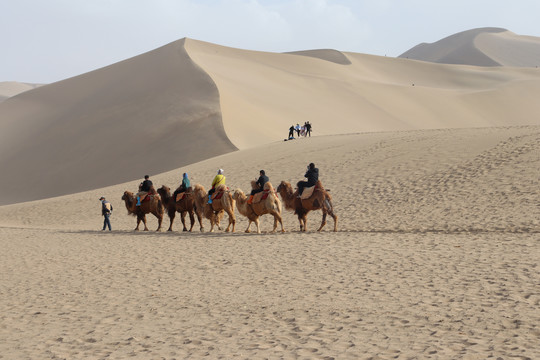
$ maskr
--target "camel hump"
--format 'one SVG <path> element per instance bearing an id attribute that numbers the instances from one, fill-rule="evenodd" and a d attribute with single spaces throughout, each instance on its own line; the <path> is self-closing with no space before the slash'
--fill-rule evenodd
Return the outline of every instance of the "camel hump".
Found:
<path id="1" fill-rule="evenodd" d="M 324 188 L 321 181 L 319 180 L 317 180 L 315 187 L 315 188 L 319 189 L 324 190 Z"/>
<path id="2" fill-rule="evenodd" d="M 274 190 L 274 189 L 271 183 L 269 181 L 265 183 L 263 189 L 265 191 L 273 192 Z"/>
<path id="3" fill-rule="evenodd" d="M 227 186 L 223 184 L 221 185 L 220 185 L 216 188 L 216 192 L 223 192 L 228 190 Z"/>

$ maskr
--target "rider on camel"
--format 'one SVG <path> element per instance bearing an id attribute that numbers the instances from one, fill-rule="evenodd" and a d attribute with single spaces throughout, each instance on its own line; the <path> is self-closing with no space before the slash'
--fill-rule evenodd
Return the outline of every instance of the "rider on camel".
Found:
<path id="1" fill-rule="evenodd" d="M 264 186 L 269 180 L 268 176 L 265 175 L 265 171 L 264 170 L 260 170 L 260 175 L 256 183 L 258 187 L 257 189 L 253 189 L 248 200 L 248 204 L 252 204 L 253 198 L 255 194 L 263 191 L 264 190 Z"/>
<path id="2" fill-rule="evenodd" d="M 224 175 L 223 174 L 224 170 L 223 169 L 219 169 L 212 183 L 212 188 L 209 190 L 208 195 L 208 203 L 211 204 L 212 202 L 211 195 L 215 192 L 216 188 L 220 186 L 221 185 L 225 185 L 225 181 L 226 179 Z"/>
<path id="3" fill-rule="evenodd" d="M 136 206 L 140 206 L 141 204 L 140 200 L 141 196 L 145 195 L 149 193 L 153 186 L 153 184 L 151 180 L 149 180 L 149 175 L 145 175 L 144 178 L 145 179 L 139 186 L 139 191 L 137 194 L 137 202 Z"/>
<path id="4" fill-rule="evenodd" d="M 319 175 L 319 171 L 318 168 L 316 168 L 314 163 L 310 163 L 307 168 L 307 172 L 305 173 L 304 177 L 307 178 L 307 181 L 300 181 L 297 183 L 298 191 L 298 197 L 302 197 L 301 196 L 303 192 L 304 188 L 313 186 L 317 183 Z"/>

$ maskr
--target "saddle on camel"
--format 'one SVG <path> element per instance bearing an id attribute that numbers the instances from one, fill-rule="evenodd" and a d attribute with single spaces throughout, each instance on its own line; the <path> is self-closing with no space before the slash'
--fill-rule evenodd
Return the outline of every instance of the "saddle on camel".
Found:
<path id="1" fill-rule="evenodd" d="M 265 186 L 263 190 L 259 192 L 254 194 L 252 198 L 248 201 L 248 204 L 256 204 L 264 200 L 266 200 L 271 193 L 277 194 L 271 184 L 269 186 Z M 256 181 L 252 181 L 251 183 L 252 189 L 257 189 Z"/>
<path id="2" fill-rule="evenodd" d="M 321 224 L 317 231 L 321 231 L 326 224 L 327 215 L 330 215 L 334 221 L 334 231 L 337 231 L 337 223 L 338 219 L 334 211 L 331 197 L 329 193 L 329 189 L 325 189 L 319 179 L 314 186 L 306 187 L 303 190 L 301 195 L 299 189 L 293 191 L 291 184 L 285 181 L 281 182 L 277 189 L 277 191 L 281 196 L 286 209 L 294 211 L 298 218 L 301 232 L 307 230 L 307 214 L 314 210 L 321 210 L 323 214 Z"/>
<path id="3" fill-rule="evenodd" d="M 149 201 L 153 199 L 153 195 L 157 195 L 157 193 L 154 187 L 152 182 L 149 178 L 149 175 L 145 175 L 144 178 L 145 179 L 139 186 L 139 190 L 137 194 L 136 195 L 137 199 L 137 203 L 136 206 L 140 206 L 142 201 Z"/>
<path id="4" fill-rule="evenodd" d="M 209 197 L 211 201 L 210 204 L 215 200 L 218 200 L 222 198 L 224 194 L 230 190 L 229 187 L 228 187 L 224 185 L 219 185 L 215 190 Z"/>

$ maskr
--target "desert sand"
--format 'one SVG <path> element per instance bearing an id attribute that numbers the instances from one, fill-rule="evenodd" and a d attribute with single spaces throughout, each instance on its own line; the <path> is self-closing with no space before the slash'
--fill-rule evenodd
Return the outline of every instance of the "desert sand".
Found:
<path id="1" fill-rule="evenodd" d="M 5 192 L 0 218 L 0 359 L 198 359 L 533 359 L 540 358 L 540 130 L 539 111 L 540 73 L 534 68 L 446 65 L 325 50 L 278 54 L 233 49 L 190 39 L 182 40 L 118 64 L 13 96 L 0 105 L 0 159 L 11 181 L 1 183 L 16 192 Z M 249 222 L 236 211 L 236 232 L 182 232 L 178 215 L 172 232 L 156 232 L 157 219 L 148 215 L 149 232 L 135 232 L 136 219 L 129 215 L 121 199 L 124 190 L 135 191 L 147 172 L 156 186 L 176 187 L 186 171 L 193 184 L 202 184 L 208 189 L 217 169 L 224 169 L 229 188 L 247 192 L 262 168 L 276 187 L 281 180 L 297 183 L 311 161 L 321 170 L 320 180 L 330 192 L 338 221 L 338 232 L 334 232 L 331 218 L 320 233 L 321 211 L 309 213 L 307 232 L 300 232 L 297 216 L 283 208 L 284 233 L 271 233 L 273 219 L 264 215 L 261 220 L 262 234 L 244 232 Z M 310 120 L 314 127 L 313 137 L 284 141 L 289 125 Z M 105 196 L 113 206 L 112 231 L 102 231 L 100 196 Z"/>
<path id="2" fill-rule="evenodd" d="M 207 186 L 218 167 L 226 170 L 228 187 L 249 190 L 249 181 L 264 167 L 272 182 L 300 180 L 306 164 L 313 160 L 321 170 L 321 180 L 330 191 L 339 221 L 339 232 L 333 233 L 331 219 L 322 233 L 316 233 L 322 215 L 318 211 L 308 216 L 308 232 L 300 233 L 296 216 L 284 211 L 285 233 L 271 233 L 272 219 L 262 217 L 262 235 L 243 233 L 248 222 L 237 213 L 236 233 L 182 233 L 177 219 L 174 232 L 133 232 L 135 218 L 128 216 L 120 198 L 124 190 L 137 188 L 138 180 L 93 191 L 44 200 L 0 207 L 2 301 L 0 305 L 0 353 L 5 358 L 306 358 L 336 359 L 379 358 L 537 358 L 540 354 L 539 237 L 540 223 L 538 179 L 540 138 L 540 126 L 367 133 L 316 137 L 269 144 L 220 156 L 153 177 L 154 184 L 176 185 L 186 170 L 195 182 Z M 105 195 L 113 204 L 113 232 L 102 232 L 99 197 Z M 157 228 L 156 218 L 148 217 L 150 230 Z"/>

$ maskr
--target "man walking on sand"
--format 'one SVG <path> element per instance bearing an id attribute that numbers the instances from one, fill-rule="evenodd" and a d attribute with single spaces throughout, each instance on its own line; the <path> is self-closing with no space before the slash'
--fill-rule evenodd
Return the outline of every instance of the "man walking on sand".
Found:
<path id="1" fill-rule="evenodd" d="M 111 230 L 110 215 L 111 215 L 113 208 L 111 204 L 102 196 L 99 200 L 101 201 L 102 205 L 102 214 L 104 217 L 104 222 L 102 231 L 105 231 L 107 226 L 110 232 Z"/>

